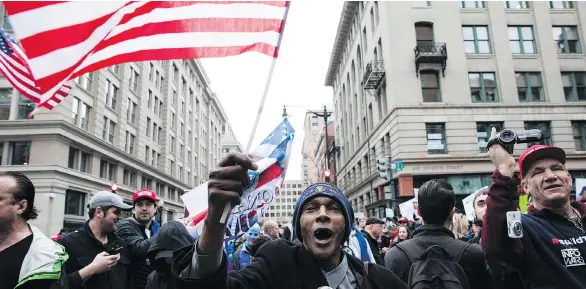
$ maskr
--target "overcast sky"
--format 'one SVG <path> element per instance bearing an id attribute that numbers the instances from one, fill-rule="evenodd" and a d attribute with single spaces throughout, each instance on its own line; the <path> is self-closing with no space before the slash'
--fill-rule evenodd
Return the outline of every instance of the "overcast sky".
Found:
<path id="1" fill-rule="evenodd" d="M 258 128 L 252 144 L 252 148 L 259 144 L 282 119 L 282 105 L 292 105 L 288 110 L 289 120 L 295 129 L 296 134 L 286 179 L 301 180 L 301 150 L 303 139 L 304 108 L 313 110 L 322 109 L 324 104 L 331 108 L 333 96 L 331 88 L 323 86 L 336 33 L 343 2 L 325 1 L 293 1 L 290 8 L 280 52 L 277 62 L 269 92 Z M 226 112 L 231 126 L 241 144 L 245 148 L 252 129 L 271 63 L 271 58 L 257 53 L 249 53 L 240 56 L 212 59 L 203 59 L 202 62 L 211 82 L 212 90 L 216 92 Z"/>

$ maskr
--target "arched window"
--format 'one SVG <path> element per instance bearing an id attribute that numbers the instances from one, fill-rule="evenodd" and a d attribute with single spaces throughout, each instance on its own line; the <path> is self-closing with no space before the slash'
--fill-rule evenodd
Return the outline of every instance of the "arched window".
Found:
<path id="1" fill-rule="evenodd" d="M 433 23 L 429 22 L 416 22 L 415 25 L 415 29 L 417 45 L 420 52 L 431 52 L 433 45 L 434 40 Z"/>

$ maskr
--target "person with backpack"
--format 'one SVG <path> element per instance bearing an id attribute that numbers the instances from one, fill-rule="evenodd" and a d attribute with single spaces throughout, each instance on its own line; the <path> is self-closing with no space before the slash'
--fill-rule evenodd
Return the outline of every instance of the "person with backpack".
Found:
<path id="1" fill-rule="evenodd" d="M 471 289 L 493 289 L 493 281 L 491 271 L 487 264 L 483 251 L 480 246 L 455 239 L 454 234 L 449 230 L 453 217 L 456 198 L 452 186 L 444 180 L 430 180 L 420 187 L 418 195 L 418 213 L 423 220 L 423 224 L 414 231 L 412 239 L 401 242 L 391 248 L 385 256 L 385 265 L 407 284 L 409 288 L 416 289 L 420 288 Z"/>

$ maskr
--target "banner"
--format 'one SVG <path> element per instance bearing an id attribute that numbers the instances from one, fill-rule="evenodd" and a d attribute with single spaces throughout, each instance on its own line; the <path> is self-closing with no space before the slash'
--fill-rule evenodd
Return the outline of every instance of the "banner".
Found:
<path id="1" fill-rule="evenodd" d="M 576 178 L 576 183 L 575 181 L 576 189 L 576 199 L 577 201 L 586 200 L 586 179 L 584 178 Z"/>

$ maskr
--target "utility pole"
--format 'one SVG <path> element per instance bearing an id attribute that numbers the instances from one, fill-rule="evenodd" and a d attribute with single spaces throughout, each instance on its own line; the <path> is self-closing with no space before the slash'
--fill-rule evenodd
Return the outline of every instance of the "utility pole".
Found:
<path id="1" fill-rule="evenodd" d="M 387 165 L 388 163 L 388 177 L 391 193 L 391 197 L 392 205 L 393 215 L 396 215 L 397 209 L 396 195 L 395 184 L 393 173 L 393 171 L 395 168 L 395 164 L 393 164 L 391 156 L 388 156 Z"/>
<path id="2" fill-rule="evenodd" d="M 325 156 L 326 170 L 329 170 L 329 153 L 328 132 L 327 128 L 328 124 L 328 118 L 332 113 L 327 111 L 327 108 L 325 104 L 324 106 L 323 113 L 319 113 L 314 111 L 307 111 L 319 117 L 323 117 L 324 118 L 325 128 Z"/>

